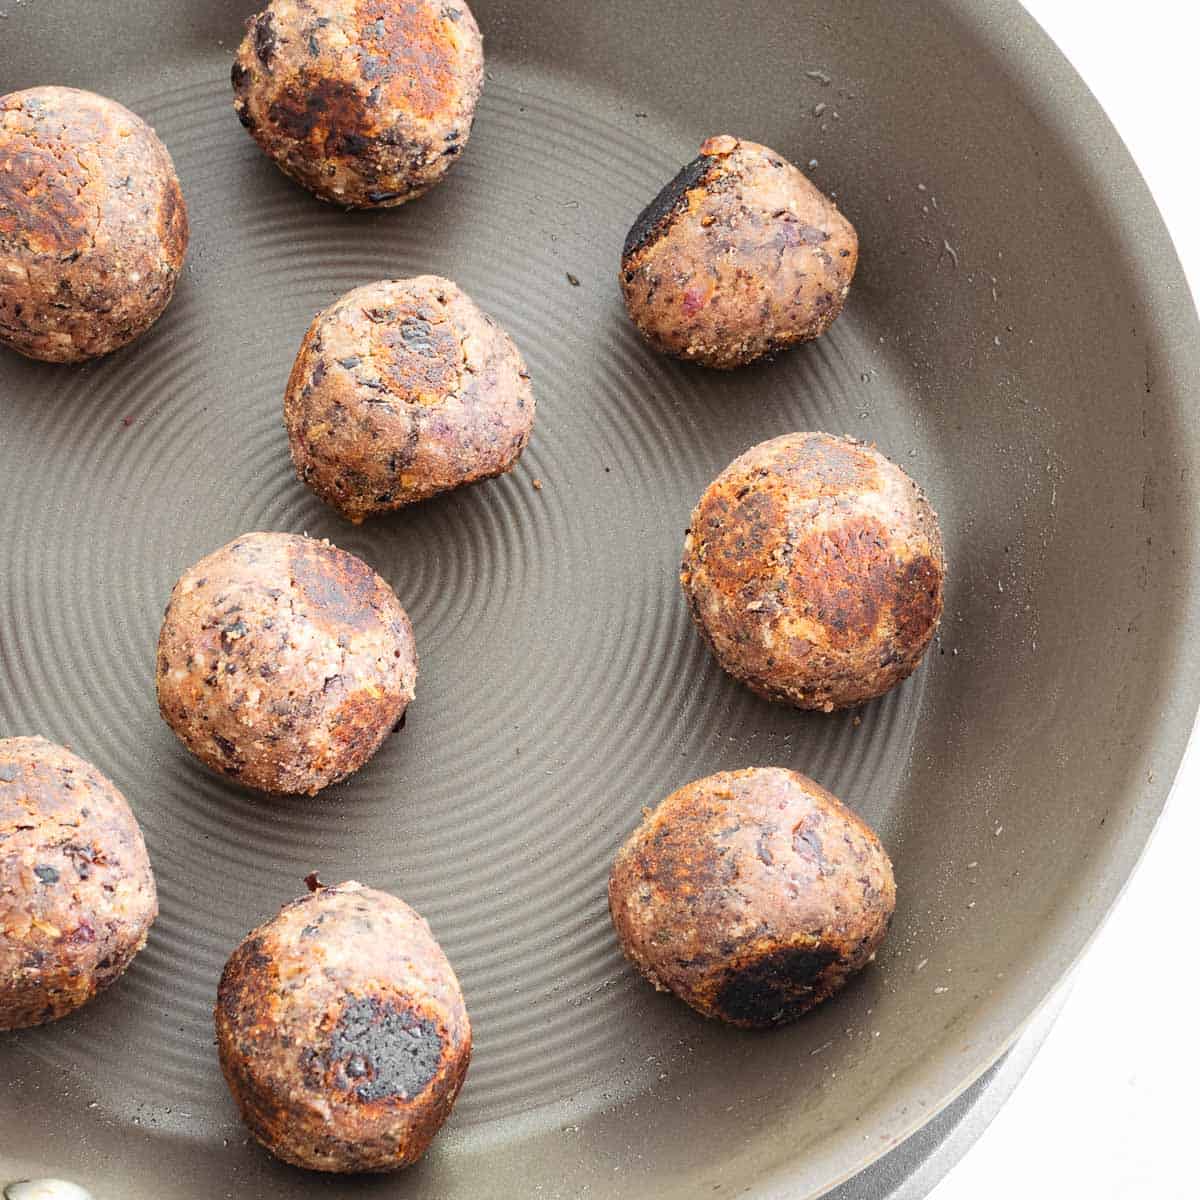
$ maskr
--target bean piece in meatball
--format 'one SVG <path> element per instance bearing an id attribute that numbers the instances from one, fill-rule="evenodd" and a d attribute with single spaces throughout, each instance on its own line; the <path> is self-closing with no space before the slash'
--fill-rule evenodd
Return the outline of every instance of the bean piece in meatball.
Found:
<path id="1" fill-rule="evenodd" d="M 622 257 L 622 286 L 629 316 L 649 342 L 659 351 L 710 367 L 730 369 L 821 335 L 841 312 L 858 260 L 857 236 L 851 224 L 800 170 L 766 147 L 725 135 L 712 137 L 639 216 L 627 236 Z"/>
<path id="2" fill-rule="evenodd" d="M 143 120 L 113 100 L 69 87 L 39 87 L 0 96 L 0 342 L 27 356 L 51 362 L 77 362 L 113 352 L 139 336 L 161 315 L 173 293 L 189 242 L 187 214 L 172 160 L 156 134 Z"/>
<path id="3" fill-rule="evenodd" d="M 871 959 L 885 937 L 896 902 L 892 865 L 876 834 L 836 798 L 804 775 L 780 768 L 753 768 L 712 775 L 679 789 L 650 811 L 616 856 L 609 882 L 609 909 L 624 953 L 656 989 L 669 990 L 701 1013 L 746 1028 L 765 1028 L 795 1019 L 836 992 Z"/>
<path id="4" fill-rule="evenodd" d="M 829 711 L 862 703 L 888 691 L 917 669 L 942 614 L 945 564 L 937 515 L 910 476 L 874 449 L 856 441 L 820 433 L 793 433 L 763 442 L 736 459 L 706 490 L 693 513 L 684 546 L 681 581 L 693 618 L 723 668 L 760 695 L 802 708 Z"/>
<path id="5" fill-rule="evenodd" d="M 396 206 L 419 196 L 440 180 L 467 144 L 483 79 L 482 38 L 465 0 L 274 0 L 249 22 L 232 71 L 235 110 L 242 123 L 281 170 L 322 199 L 349 207 L 364 208 Z"/>
<path id="6" fill-rule="evenodd" d="M 510 471 L 529 440 L 536 407 L 525 363 L 511 338 L 452 282 L 433 275 L 404 280 L 381 281 L 352 290 L 316 317 L 305 336 L 288 383 L 283 412 L 298 478 L 353 522 L 400 507 L 453 488 Z"/>
<path id="7" fill-rule="evenodd" d="M 250 787 L 268 792 L 310 794 L 344 779 L 370 759 L 405 712 L 415 693 L 417 659 L 410 620 L 389 585 L 361 560 L 324 542 L 289 534 L 260 532 L 243 535 L 186 570 L 172 590 L 159 638 L 157 684 L 160 712 L 186 747 L 204 763 Z"/>
<path id="8" fill-rule="evenodd" d="M 120 977 L 143 946 L 158 911 L 155 882 L 140 828 L 125 798 L 98 770 L 68 750 L 39 737 L 0 738 L 0 1030 L 27 1027 L 58 1019 L 80 1007 Z"/>
<path id="9" fill-rule="evenodd" d="M 224 1076 L 251 1132 L 274 1155 L 299 1167 L 331 1172 L 380 1172 L 410 1165 L 420 1157 L 449 1116 L 465 1078 L 471 1054 L 471 1028 L 460 987 L 451 966 L 423 918 L 398 898 L 352 881 L 317 890 L 284 906 L 278 915 L 249 934 L 230 957 L 220 981 L 215 1016 L 218 1052 Z"/>

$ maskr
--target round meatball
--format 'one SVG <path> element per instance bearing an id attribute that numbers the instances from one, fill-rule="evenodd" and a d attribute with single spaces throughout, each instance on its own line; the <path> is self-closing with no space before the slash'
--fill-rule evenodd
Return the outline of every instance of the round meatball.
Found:
<path id="1" fill-rule="evenodd" d="M 440 180 L 467 143 L 483 79 L 482 38 L 466 0 L 272 0 L 260 14 L 250 19 L 232 71 L 236 114 L 262 148 L 286 174 L 327 202 L 358 208 L 395 206 L 418 197 Z"/>
<path id="2" fill-rule="evenodd" d="M 39 87 L 0 96 L 0 342 L 32 358 L 55 362 L 77 362 L 113 352 L 139 336 L 160 316 L 172 296 L 188 243 L 188 220 L 178 180 L 168 150 L 144 121 L 116 102 L 88 92 L 62 87 Z"/>
<path id="3" fill-rule="evenodd" d="M 415 693 L 417 658 L 410 620 L 389 585 L 361 560 L 325 542 L 289 534 L 257 532 L 243 535 L 186 570 L 172 589 L 158 643 L 157 690 L 161 714 L 187 748 L 206 764 L 250 787 L 268 792 L 312 794 L 347 777 L 369 759 L 400 720 Z"/>
<path id="4" fill-rule="evenodd" d="M 461 990 L 451 966 L 424 919 L 400 899 L 352 881 L 323 888 L 310 876 L 316 891 L 284 906 L 278 915 L 249 934 L 230 957 L 220 981 L 215 1016 L 218 1052 L 225 1077 L 250 1131 L 272 1154 L 299 1167 L 332 1172 L 386 1171 L 412 1164 L 422 1155 L 451 1112 L 468 1070 L 473 1037 Z"/>
<path id="5" fill-rule="evenodd" d="M 452 282 L 433 275 L 404 280 L 381 281 L 352 290 L 316 317 L 305 336 L 288 383 L 283 410 L 298 478 L 352 521 L 400 507 L 456 487 L 510 471 L 529 440 L 536 408 L 526 366 L 512 339 Z"/>
<path id="6" fill-rule="evenodd" d="M 624 953 L 656 989 L 671 991 L 700 1013 L 746 1028 L 763 1028 L 793 1020 L 833 994 L 872 958 L 886 934 L 896 902 L 892 865 L 876 834 L 834 796 L 803 775 L 781 768 L 753 768 L 716 774 L 680 788 L 651 811 L 616 855 L 609 882 L 610 912 Z"/>
<path id="7" fill-rule="evenodd" d="M 0 1030 L 20 1028 L 55 1020 L 75 1010 L 120 977 L 143 946 L 158 911 L 155 882 L 141 831 L 125 798 L 98 770 L 66 749 L 37 736 L 0 739 Z"/>
<path id="8" fill-rule="evenodd" d="M 937 516 L 911 477 L 877 451 L 853 439 L 818 433 L 792 433 L 761 443 L 734 460 L 705 491 L 693 513 L 685 542 L 681 581 L 693 618 L 723 668 L 763 697 L 823 711 L 855 705 L 883 694 L 914 672 L 932 638 L 942 612 L 945 564 Z"/>
<path id="9" fill-rule="evenodd" d="M 851 224 L 800 170 L 766 147 L 727 136 L 709 137 L 694 160 L 687 164 L 639 216 L 627 236 L 622 257 L 622 288 L 630 318 L 656 350 L 710 367 L 729 369 L 821 335 L 841 312 L 857 264 L 857 236 Z"/>

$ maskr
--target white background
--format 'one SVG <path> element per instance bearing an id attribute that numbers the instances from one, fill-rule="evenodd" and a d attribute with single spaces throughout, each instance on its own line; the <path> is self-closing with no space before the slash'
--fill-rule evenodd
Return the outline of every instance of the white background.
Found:
<path id="1" fill-rule="evenodd" d="M 1200 864 L 1200 752 L 1196 735 L 1153 842 L 1118 907 L 1074 975 L 1071 993 L 1046 1043 L 1004 1109 L 979 1141 L 933 1192 L 930 1200 L 1075 1200 L 1198 1200 L 1200 1183 L 1194 1170 L 1200 1145 L 1200 1020 L 1192 891 Z M 1096 95 L 1133 154 L 1167 221 L 1195 297 L 1200 295 L 1200 10 L 1195 0 L 1024 0 L 1025 6 L 1054 39 Z"/>

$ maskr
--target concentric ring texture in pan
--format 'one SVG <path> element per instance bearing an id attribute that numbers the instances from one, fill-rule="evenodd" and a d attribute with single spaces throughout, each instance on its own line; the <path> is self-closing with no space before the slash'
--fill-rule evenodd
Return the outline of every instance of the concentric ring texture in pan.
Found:
<path id="1" fill-rule="evenodd" d="M 0 66 L 5 89 L 62 82 L 112 95 L 152 122 L 173 154 L 191 212 L 192 250 L 174 302 L 147 336 L 109 359 L 66 369 L 0 355 L 0 734 L 37 733 L 72 745 L 120 785 L 143 822 L 163 909 L 147 947 L 120 985 L 72 1018 L 0 1041 L 0 1175 L 68 1174 L 106 1196 L 814 1196 L 892 1145 L 991 1063 L 1082 948 L 1130 870 L 1163 801 L 1196 707 L 1194 516 L 1196 321 L 1169 243 L 1132 163 L 1083 87 L 1015 3 L 477 2 L 490 70 L 470 148 L 439 188 L 400 211 L 348 214 L 320 204 L 284 179 L 239 127 L 230 107 L 229 61 L 253 2 L 0 3 Z M 249 1145 L 215 1064 L 210 1012 L 222 961 L 244 933 L 299 892 L 309 870 L 395 891 L 427 916 L 462 980 L 475 1030 L 475 1061 L 453 1119 L 425 1161 L 397 1178 L 360 1181 L 304 1176 Z M 868 438 L 921 482 L 940 512 L 950 568 L 943 630 L 920 672 L 859 714 L 804 714 L 760 701 L 719 672 L 690 626 L 675 576 L 689 510 L 710 478 L 751 443 L 799 428 Z M 762 1037 L 716 1027 L 637 981 L 619 955 L 607 917 L 604 882 L 612 854 L 647 804 L 709 771 L 758 764 L 790 765 L 817 778 L 876 826 L 896 863 L 900 902 L 890 942 L 845 995 L 793 1027 Z M 154 644 L 168 590 L 181 569 L 242 531 L 309 531 L 363 557 L 392 584 L 413 618 L 423 668 L 407 725 L 357 777 L 313 799 L 261 799 L 209 774 L 178 745 L 154 707 Z M 280 415 L 290 361 L 314 312 L 357 283 L 427 272 L 451 276 L 512 333 L 528 361 L 539 400 L 535 436 L 515 474 L 353 528 L 294 480 Z M 614 272 L 629 221 L 709 133 L 749 136 L 806 165 L 857 225 L 863 257 L 845 314 L 822 341 L 737 374 L 704 373 L 654 356 L 625 319 Z"/>

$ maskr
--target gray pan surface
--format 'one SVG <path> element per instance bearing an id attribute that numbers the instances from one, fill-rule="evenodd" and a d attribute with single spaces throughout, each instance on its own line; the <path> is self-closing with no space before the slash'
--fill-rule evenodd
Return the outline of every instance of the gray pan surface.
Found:
<path id="1" fill-rule="evenodd" d="M 814 1197 L 893 1146 L 990 1066 L 1078 955 L 1126 881 L 1162 806 L 1197 710 L 1197 319 L 1165 230 L 1129 156 L 1084 86 L 1016 2 L 478 0 L 490 71 L 471 145 L 443 185 L 400 210 L 352 215 L 321 205 L 286 180 L 241 130 L 230 107 L 229 61 L 254 0 L 0 0 L 0 91 L 49 82 L 87 87 L 120 99 L 154 124 L 174 155 L 192 215 L 192 252 L 173 305 L 146 338 L 85 367 L 49 367 L 0 353 L 0 734 L 39 733 L 72 745 L 119 783 L 142 820 L 163 908 L 147 948 L 119 986 L 67 1021 L 0 1038 L 0 1175 L 67 1174 L 107 1197 Z M 309 870 L 394 890 L 425 913 L 460 973 L 476 1029 L 475 1061 L 455 1116 L 425 1161 L 398 1178 L 324 1179 L 281 1166 L 247 1140 L 215 1064 L 210 1011 L 223 959 L 246 931 L 299 892 Z M 941 513 L 951 569 L 942 635 L 914 679 L 858 715 L 802 714 L 761 701 L 722 675 L 691 628 L 675 578 L 688 512 L 709 478 L 751 443 L 798 428 L 870 438 L 922 482 Z M 611 855 L 648 803 L 710 771 L 773 762 L 807 771 L 877 826 L 895 861 L 901 898 L 891 942 L 843 997 L 785 1031 L 756 1036 L 709 1024 L 636 980 L 614 945 L 603 888 Z M 364 557 L 391 582 L 414 619 L 423 671 L 409 723 L 356 778 L 312 800 L 247 796 L 192 761 L 157 716 L 153 683 L 155 638 L 168 589 L 182 568 L 233 536 L 256 529 L 310 531 Z M 291 360 L 313 312 L 356 283 L 424 272 L 451 275 L 512 332 L 530 362 L 540 405 L 533 442 L 515 474 L 354 529 L 293 479 L 280 403 Z M 753 137 L 810 168 L 859 228 L 863 259 L 845 314 L 823 341 L 737 374 L 706 373 L 653 356 L 624 318 L 614 272 L 634 214 L 712 132 Z M 1130 949 L 1131 1017 L 1147 978 Z"/>

